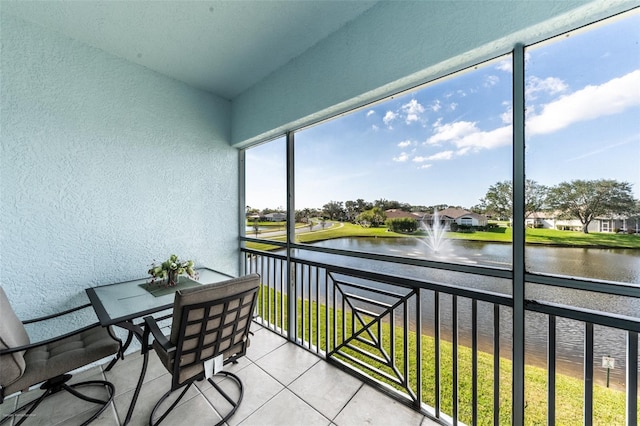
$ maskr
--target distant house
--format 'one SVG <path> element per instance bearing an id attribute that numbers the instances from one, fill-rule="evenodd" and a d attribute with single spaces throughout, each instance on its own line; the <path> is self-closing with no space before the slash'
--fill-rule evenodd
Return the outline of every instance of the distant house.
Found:
<path id="1" fill-rule="evenodd" d="M 390 209 L 385 211 L 387 219 L 406 218 L 411 218 L 420 221 L 424 217 L 424 213 L 418 212 L 409 212 L 397 209 Z"/>
<path id="2" fill-rule="evenodd" d="M 247 221 L 253 222 L 255 221 L 259 221 L 260 219 L 260 215 L 258 214 L 250 214 L 246 216 Z"/>
<path id="3" fill-rule="evenodd" d="M 560 218 L 559 212 L 535 212 L 525 219 L 525 225 L 529 227 L 546 229 L 569 230 L 579 231 L 583 229 L 583 225 L 578 218 Z M 628 228 L 634 229 L 635 223 L 629 223 L 628 218 L 620 215 L 613 215 L 609 216 L 600 216 L 591 221 L 587 229 L 590 232 L 627 232 Z"/>
<path id="4" fill-rule="evenodd" d="M 438 218 L 441 225 L 448 227 L 453 223 L 460 225 L 464 225 L 477 227 L 482 226 L 486 226 L 488 221 L 486 216 L 462 209 L 454 208 L 448 208 L 438 212 Z M 434 214 L 421 212 L 410 212 L 394 209 L 385 211 L 387 218 L 412 218 L 417 220 L 422 227 L 428 226 L 429 227 L 433 226 Z"/>
<path id="5" fill-rule="evenodd" d="M 269 213 L 261 217 L 264 221 L 277 222 L 285 221 L 286 219 L 286 214 L 281 212 L 275 212 L 273 213 Z"/>

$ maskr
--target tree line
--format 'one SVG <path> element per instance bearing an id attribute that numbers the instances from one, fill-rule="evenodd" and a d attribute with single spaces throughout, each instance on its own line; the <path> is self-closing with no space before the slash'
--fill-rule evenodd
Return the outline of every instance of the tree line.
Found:
<path id="1" fill-rule="evenodd" d="M 584 233 L 588 233 L 588 226 L 597 217 L 618 215 L 640 220 L 640 200 L 633 199 L 631 183 L 608 179 L 590 180 L 574 180 L 549 187 L 529 179 L 525 180 L 525 219 L 536 212 L 552 212 L 562 219 L 578 219 L 582 225 Z M 370 202 L 360 198 L 355 200 L 341 201 L 330 201 L 321 208 L 306 208 L 295 211 L 295 222 L 309 223 L 310 218 L 316 218 L 363 223 L 373 226 L 378 226 L 384 223 L 386 218 L 385 211 L 395 209 L 410 212 L 427 212 L 440 211 L 450 207 L 465 209 L 497 219 L 511 219 L 513 215 L 513 187 L 511 181 L 502 181 L 490 186 L 480 203 L 469 208 L 445 204 L 440 204 L 427 206 L 411 204 L 393 200 L 380 199 Z M 274 212 L 282 212 L 283 208 L 259 210 L 246 206 L 247 216 L 253 214 L 264 215 Z"/>
<path id="2" fill-rule="evenodd" d="M 607 179 L 598 180 L 574 180 L 567 182 L 563 182 L 551 187 L 540 184 L 532 180 L 526 180 L 524 189 L 525 201 L 524 210 L 525 218 L 529 217 L 536 212 L 552 212 L 562 219 L 578 219 L 582 225 L 583 233 L 588 233 L 588 226 L 596 217 L 619 216 L 636 219 L 640 219 L 640 201 L 633 198 L 631 183 Z M 476 208 L 479 212 L 496 217 L 513 218 L 513 203 L 512 199 L 513 189 L 511 181 L 503 181 L 490 186 L 485 196 Z"/>

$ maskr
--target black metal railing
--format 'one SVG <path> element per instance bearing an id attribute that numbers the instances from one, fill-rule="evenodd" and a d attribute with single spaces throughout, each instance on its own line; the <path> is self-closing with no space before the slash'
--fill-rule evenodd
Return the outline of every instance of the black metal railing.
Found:
<path id="1" fill-rule="evenodd" d="M 397 399 L 443 424 L 511 424 L 511 343 L 513 302 L 510 295 L 385 273 L 375 272 L 297 257 L 243 248 L 245 273 L 258 272 L 263 279 L 258 304 L 258 322 Z M 626 424 L 636 424 L 638 415 L 638 335 L 640 324 L 639 319 L 549 303 L 526 301 L 526 312 L 544 316 L 546 323 L 546 397 L 528 393 L 525 415 L 541 404 L 545 405 L 536 411 L 545 413 L 544 423 L 554 424 L 557 416 L 558 377 L 556 345 L 557 318 L 580 322 L 584 330 L 583 359 L 583 424 L 594 424 L 594 412 L 594 326 L 603 326 L 626 333 L 625 386 L 617 391 L 625 393 L 624 416 Z M 479 271 L 483 274 L 504 278 L 505 271 Z"/>

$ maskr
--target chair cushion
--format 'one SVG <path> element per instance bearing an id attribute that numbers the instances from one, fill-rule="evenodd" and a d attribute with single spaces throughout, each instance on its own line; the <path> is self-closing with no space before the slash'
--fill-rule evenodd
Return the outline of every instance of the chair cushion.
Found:
<path id="1" fill-rule="evenodd" d="M 100 326 L 96 326 L 89 329 L 52 343 L 27 350 L 24 356 L 26 363 L 26 368 L 23 375 L 6 389 L 6 394 L 24 390 L 33 385 L 44 381 L 48 379 L 68 372 L 104 358 L 116 353 L 119 348 L 119 343 L 112 338 L 107 329 Z"/>
<path id="2" fill-rule="evenodd" d="M 0 286 L 0 349 L 7 349 L 27 345 L 30 343 L 28 335 L 22 323 L 15 314 L 3 289 Z M 25 350 L 0 356 L 0 386 L 5 387 L 10 385 L 20 378 L 25 371 L 26 363 L 24 357 Z"/>

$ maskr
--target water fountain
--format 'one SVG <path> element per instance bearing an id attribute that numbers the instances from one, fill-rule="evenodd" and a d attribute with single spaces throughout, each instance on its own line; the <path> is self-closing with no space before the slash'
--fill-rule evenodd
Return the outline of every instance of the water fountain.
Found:
<path id="1" fill-rule="evenodd" d="M 446 243 L 446 239 L 445 235 L 447 230 L 445 225 L 441 224 L 438 212 L 436 209 L 434 212 L 430 226 L 423 223 L 424 228 L 427 234 L 427 237 L 424 241 L 429 248 L 435 253 L 439 253 Z"/>

